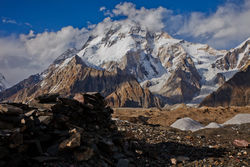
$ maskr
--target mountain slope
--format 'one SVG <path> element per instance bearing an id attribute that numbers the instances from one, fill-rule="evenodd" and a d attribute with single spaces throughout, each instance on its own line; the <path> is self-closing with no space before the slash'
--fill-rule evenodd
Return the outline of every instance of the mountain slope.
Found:
<path id="1" fill-rule="evenodd" d="M 161 105 L 158 98 L 154 97 L 151 92 L 147 89 L 143 89 L 140 85 L 136 80 L 134 80 L 130 82 L 124 82 L 112 93 L 108 96 L 106 98 L 108 105 L 115 107 L 127 107 L 125 106 L 134 107 L 142 106 L 145 108 L 158 106 L 162 106 Z"/>
<path id="2" fill-rule="evenodd" d="M 39 75 L 39 84 L 34 82 L 33 89 L 29 88 L 22 91 L 22 95 L 19 97 L 15 95 L 15 100 L 28 99 L 42 93 L 52 93 L 59 92 L 64 95 L 74 93 L 80 91 L 99 91 L 105 96 L 112 94 L 111 104 L 122 106 L 127 103 L 125 101 L 137 95 L 134 99 L 136 104 L 151 106 L 143 102 L 149 100 L 145 94 L 160 98 L 162 102 L 170 104 L 180 103 L 184 103 L 192 105 L 197 105 L 208 95 L 221 86 L 224 82 L 228 80 L 244 66 L 246 61 L 250 59 L 249 51 L 250 47 L 250 38 L 234 49 L 228 51 L 222 50 L 216 50 L 205 44 L 197 44 L 173 38 L 165 32 L 153 32 L 135 22 L 111 21 L 106 25 L 105 21 L 100 23 L 93 29 L 89 38 L 80 50 L 73 49 L 69 49 L 55 60 L 49 68 Z M 13 87 L 7 97 L 12 96 L 18 91 L 26 86 L 19 86 L 17 89 Z M 69 63 L 76 54 L 78 56 L 75 61 L 82 63 Z M 118 94 L 122 97 L 124 94 L 124 99 L 119 101 Z M 127 83 L 133 81 L 135 86 Z M 126 93 L 128 90 L 131 94 Z M 114 103 L 114 99 L 118 100 Z"/>
<path id="3" fill-rule="evenodd" d="M 214 106 L 212 107 L 221 106 L 243 106 L 250 105 L 250 61 L 249 61 L 240 72 L 236 73 L 233 77 L 224 84 L 216 91 L 211 94 L 204 99 L 200 105 L 203 106 Z"/>
<path id="4" fill-rule="evenodd" d="M 219 51 L 212 48 L 207 45 L 190 43 L 183 40 L 174 39 L 165 32 L 150 32 L 147 28 L 134 23 L 129 23 L 123 24 L 123 22 L 112 22 L 108 25 L 100 25 L 106 26 L 104 32 L 98 34 L 98 27 L 93 30 L 92 34 L 87 42 L 77 54 L 82 58 L 87 65 L 97 68 L 105 69 L 109 71 L 118 68 L 135 76 L 137 80 L 143 88 L 148 88 L 153 94 L 161 96 L 166 103 L 176 103 L 183 102 L 193 104 L 198 104 L 209 94 L 218 88 L 223 82 L 223 77 L 225 81 L 229 79 L 244 65 L 244 61 L 249 59 L 249 48 L 250 40 L 247 40 L 237 48 L 229 51 Z M 191 89 L 190 91 L 186 89 Z"/>
<path id="5" fill-rule="evenodd" d="M 137 105 L 133 105 L 133 107 L 142 107 L 155 106 L 154 101 L 155 100 L 149 101 L 147 99 L 153 99 L 153 95 L 149 93 L 146 96 L 140 97 L 145 94 L 144 90 L 140 86 L 138 82 L 136 81 L 132 75 L 128 75 L 118 70 L 110 72 L 103 70 L 99 70 L 86 66 L 84 62 L 78 56 L 74 56 L 65 59 L 64 61 L 60 61 L 59 64 L 53 63 L 46 71 L 41 74 L 41 80 L 35 84 L 24 88 L 19 91 L 7 99 L 12 101 L 19 102 L 28 102 L 40 95 L 50 93 L 58 93 L 62 96 L 72 96 L 76 93 L 83 92 L 92 92 L 94 91 L 99 92 L 105 96 L 107 96 L 112 93 L 119 87 L 123 87 L 124 82 L 128 83 L 132 85 L 137 84 L 141 90 L 142 94 L 137 94 L 131 98 L 131 101 L 135 101 L 140 98 L 146 99 L 145 103 L 138 103 Z M 125 104 L 126 107 L 131 106 L 130 104 Z"/>

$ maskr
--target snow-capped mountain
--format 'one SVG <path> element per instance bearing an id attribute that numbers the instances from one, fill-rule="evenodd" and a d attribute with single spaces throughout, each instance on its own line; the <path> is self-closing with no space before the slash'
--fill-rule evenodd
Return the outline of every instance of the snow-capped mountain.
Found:
<path id="1" fill-rule="evenodd" d="M 199 102 L 210 93 L 218 88 L 222 80 L 227 80 L 233 76 L 244 64 L 245 60 L 249 59 L 249 39 L 244 42 L 236 48 L 229 51 L 221 50 L 216 50 L 207 45 L 191 43 L 183 40 L 174 39 L 165 32 L 150 32 L 144 27 L 132 23 L 124 25 L 120 22 L 113 22 L 106 30 L 103 34 L 96 35 L 97 30 L 94 29 L 92 34 L 89 39 L 78 54 L 87 65 L 97 68 L 105 69 L 109 71 L 119 68 L 135 76 L 142 86 L 148 88 L 151 92 L 164 98 L 169 102 L 177 103 L 182 102 L 186 102 L 195 104 Z M 221 80 L 219 84 L 218 79 Z"/>
<path id="2" fill-rule="evenodd" d="M 6 89 L 6 83 L 7 83 L 5 78 L 0 72 L 0 92 Z"/>
<path id="3" fill-rule="evenodd" d="M 137 106 L 156 106 L 155 103 L 160 104 L 159 100 L 164 103 L 177 103 L 198 104 L 208 95 L 229 79 L 245 65 L 246 60 L 250 59 L 249 51 L 250 47 L 250 38 L 236 48 L 228 51 L 224 50 L 216 50 L 205 44 L 197 44 L 173 38 L 165 32 L 153 32 L 144 27 L 133 22 L 113 21 L 108 24 L 100 23 L 93 30 L 87 41 L 80 50 L 73 49 L 69 49 L 55 60 L 50 67 L 40 74 L 35 75 L 35 81 L 26 88 L 27 82 L 20 82 L 22 86 L 15 85 L 12 89 L 8 89 L 9 93 L 3 93 L 5 98 L 12 97 L 12 99 L 20 100 L 25 98 L 30 99 L 42 93 L 56 93 L 69 94 L 84 91 L 98 91 L 104 94 L 114 106 Z"/>

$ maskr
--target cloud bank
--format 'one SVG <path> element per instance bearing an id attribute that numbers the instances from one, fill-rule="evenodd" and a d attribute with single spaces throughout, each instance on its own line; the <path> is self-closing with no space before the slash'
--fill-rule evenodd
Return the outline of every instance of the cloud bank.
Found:
<path id="1" fill-rule="evenodd" d="M 84 28 L 80 29 L 69 26 L 63 28 L 56 32 L 45 32 L 36 34 L 32 31 L 28 34 L 22 34 L 18 36 L 13 35 L 5 38 L 0 38 L 0 72 L 4 74 L 8 82 L 12 85 L 17 82 L 27 77 L 32 74 L 40 72 L 47 68 L 53 61 L 55 59 L 66 50 L 71 47 L 80 48 L 86 40 L 88 36 L 88 31 Z"/>
<path id="2" fill-rule="evenodd" d="M 187 17 L 182 16 L 182 22 L 180 22 L 181 26 L 176 33 L 177 34 L 185 39 L 185 37 L 190 38 L 190 40 L 206 43 L 216 48 L 225 48 L 227 49 L 235 46 L 250 36 L 250 1 L 248 0 L 236 1 L 229 2 L 224 5 L 217 8 L 216 12 L 209 15 L 207 15 L 204 13 L 193 12 Z M 239 3 L 234 3 L 232 2 L 241 2 Z"/>

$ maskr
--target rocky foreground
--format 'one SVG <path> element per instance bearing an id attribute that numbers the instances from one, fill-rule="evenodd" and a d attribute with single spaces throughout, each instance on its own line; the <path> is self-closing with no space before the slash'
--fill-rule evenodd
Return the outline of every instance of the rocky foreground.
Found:
<path id="1" fill-rule="evenodd" d="M 126 121 L 116 120 L 111 120 L 112 109 L 106 106 L 105 101 L 101 95 L 97 93 L 90 94 L 78 94 L 72 99 L 59 97 L 57 94 L 51 95 L 44 95 L 37 98 L 28 105 L 19 103 L 6 103 L 0 104 L 0 166 L 63 166 L 103 167 L 107 166 L 122 167 L 147 166 L 244 166 L 249 166 L 250 149 L 247 141 L 250 139 L 250 124 L 245 124 L 234 126 L 228 126 L 217 129 L 205 129 L 193 133 L 141 122 L 142 123 L 130 123 Z"/>
<path id="2" fill-rule="evenodd" d="M 118 129 L 126 134 L 126 139 L 132 139 L 136 153 L 142 154 L 138 158 L 136 164 L 138 166 L 225 166 L 229 167 L 240 166 L 249 166 L 250 162 L 250 150 L 248 142 L 250 138 L 250 124 L 245 124 L 233 126 L 228 126 L 216 129 L 206 129 L 195 132 L 188 131 L 183 131 L 171 128 L 151 125 L 135 124 L 124 121 L 118 121 L 117 123 Z"/>

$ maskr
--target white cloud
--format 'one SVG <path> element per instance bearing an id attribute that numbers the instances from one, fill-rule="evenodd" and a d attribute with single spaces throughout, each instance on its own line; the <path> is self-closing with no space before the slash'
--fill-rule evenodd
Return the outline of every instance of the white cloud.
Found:
<path id="1" fill-rule="evenodd" d="M 189 37 L 192 40 L 201 41 L 209 44 L 216 48 L 227 48 L 234 47 L 241 42 L 250 36 L 250 20 L 250 0 L 246 0 L 241 3 L 236 4 L 231 2 L 229 2 L 222 6 L 218 7 L 215 13 L 212 13 L 209 15 L 202 13 L 193 12 L 184 22 L 182 27 L 178 30 L 178 35 L 185 37 Z"/>
<path id="2" fill-rule="evenodd" d="M 148 27 L 147 28 L 151 31 L 161 31 L 164 27 L 165 26 L 163 21 L 164 17 L 170 14 L 171 12 L 172 11 L 165 9 L 167 8 L 160 7 L 152 9 L 147 9 L 143 7 L 139 8 L 141 9 L 136 9 L 136 6 L 132 3 L 128 2 L 124 2 L 117 5 L 114 7 L 116 8 L 111 11 L 105 9 L 104 12 L 105 15 L 109 15 L 112 18 L 116 16 L 124 16 L 127 18 L 123 20 L 126 22 L 130 21 L 138 23 L 142 26 Z"/>
<path id="3" fill-rule="evenodd" d="M 59 55 L 69 48 L 74 47 L 79 49 L 84 43 L 88 36 L 88 31 L 84 28 L 80 29 L 69 26 L 63 28 L 56 32 L 45 32 L 36 34 L 32 31 L 28 34 L 22 34 L 19 36 L 11 36 L 3 38 L 0 38 L 0 72 L 4 74 L 7 80 L 12 84 L 17 82 L 32 74 L 40 72 L 47 68 L 47 66 L 53 62 Z"/>

